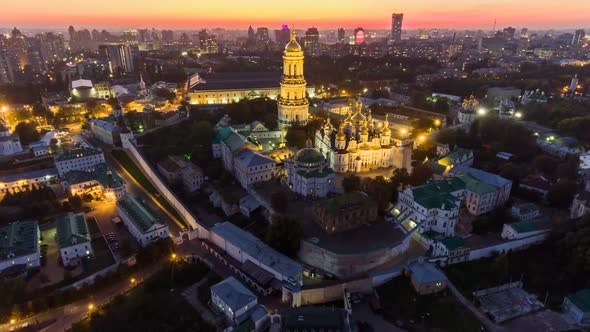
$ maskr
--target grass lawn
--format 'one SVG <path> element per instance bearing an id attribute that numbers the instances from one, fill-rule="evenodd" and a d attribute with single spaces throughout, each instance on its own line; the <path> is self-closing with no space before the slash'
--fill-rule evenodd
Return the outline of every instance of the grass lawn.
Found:
<path id="1" fill-rule="evenodd" d="M 383 317 L 393 322 L 402 321 L 411 326 L 420 327 L 425 327 L 442 331 L 463 331 L 468 332 L 481 331 L 485 331 L 484 327 L 474 315 L 451 295 L 443 293 L 432 295 L 418 295 L 411 284 L 409 278 L 404 276 L 400 276 L 377 288 L 383 309 Z"/>
<path id="2" fill-rule="evenodd" d="M 166 268 L 142 284 L 136 287 L 125 295 L 118 296 L 110 303 L 95 310 L 90 316 L 73 326 L 71 330 L 75 332 L 106 331 L 179 331 L 214 332 L 215 328 L 207 324 L 184 299 L 178 291 L 170 292 L 171 286 L 179 290 L 201 279 L 209 271 L 204 264 L 191 265 L 186 263 L 177 263 L 174 268 L 174 272 L 172 275 L 170 268 Z"/>
<path id="3" fill-rule="evenodd" d="M 173 206 L 162 196 L 141 170 L 127 154 L 125 151 L 119 150 L 113 150 L 112 154 L 140 185 L 154 196 L 159 203 L 178 220 L 187 226 L 183 219 Z"/>

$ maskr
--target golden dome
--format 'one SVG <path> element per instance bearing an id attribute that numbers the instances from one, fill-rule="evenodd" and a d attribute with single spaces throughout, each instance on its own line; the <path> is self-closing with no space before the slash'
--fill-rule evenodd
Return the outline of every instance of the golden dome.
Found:
<path id="1" fill-rule="evenodd" d="M 291 38 L 289 42 L 285 47 L 285 52 L 300 52 L 302 51 L 302 47 L 300 45 L 296 40 L 296 37 L 294 29 L 291 33 Z"/>

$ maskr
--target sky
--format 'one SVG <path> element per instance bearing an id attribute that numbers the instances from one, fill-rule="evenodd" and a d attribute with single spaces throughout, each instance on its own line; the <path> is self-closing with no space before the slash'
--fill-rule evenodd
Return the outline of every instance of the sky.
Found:
<path id="1" fill-rule="evenodd" d="M 508 26 L 543 29 L 548 28 L 577 28 L 590 26 L 590 0 L 571 0 L 565 3 L 549 0 L 417 0 L 411 1 L 377 0 L 216 0 L 108 0 L 92 1 L 70 0 L 0 0 L 1 15 L 0 25 L 28 28 L 41 27 L 65 28 L 70 25 L 91 28 L 197 28 L 208 27 L 245 28 L 250 25 L 277 28 L 286 23 L 301 29 L 314 26 L 322 29 L 340 27 L 353 28 L 359 26 L 369 29 L 388 29 L 391 25 L 391 13 L 404 12 L 404 29 L 431 28 L 471 28 L 492 29 L 496 19 L 498 28 Z"/>

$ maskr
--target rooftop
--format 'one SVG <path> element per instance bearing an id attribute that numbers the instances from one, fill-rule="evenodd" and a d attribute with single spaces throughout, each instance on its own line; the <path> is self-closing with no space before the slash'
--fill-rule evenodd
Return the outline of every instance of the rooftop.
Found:
<path id="1" fill-rule="evenodd" d="M 26 172 L 20 172 L 4 175 L 0 175 L 0 183 L 9 183 L 26 179 L 31 179 L 45 177 L 57 177 L 57 170 L 54 168 L 49 168 L 47 169 L 43 169 L 34 171 Z"/>
<path id="2" fill-rule="evenodd" d="M 235 277 L 232 276 L 216 284 L 211 287 L 211 293 L 216 295 L 235 312 L 248 304 L 253 301 L 257 299 L 256 295 L 238 281 Z"/>
<path id="3" fill-rule="evenodd" d="M 424 284 L 428 284 L 448 280 L 444 273 L 437 268 L 434 264 L 427 262 L 422 262 L 418 261 L 411 264 L 408 267 L 412 273 L 414 279 L 417 283 Z"/>
<path id="4" fill-rule="evenodd" d="M 165 227 L 164 222 L 146 205 L 131 195 L 127 194 L 120 199 L 116 204 L 129 218 L 134 225 L 143 233 L 145 233 L 155 228 Z"/>
<path id="5" fill-rule="evenodd" d="M 577 307 L 582 311 L 585 313 L 590 313 L 590 289 L 582 289 L 574 293 L 567 295 L 567 298 Z"/>
<path id="6" fill-rule="evenodd" d="M 461 179 L 465 184 L 465 188 L 470 191 L 478 194 L 479 195 L 483 195 L 489 193 L 495 192 L 497 190 L 496 187 L 479 180 L 471 175 L 472 174 L 466 173 L 468 174 L 460 174 L 456 176 Z"/>
<path id="7" fill-rule="evenodd" d="M 449 250 L 453 250 L 463 248 L 468 248 L 469 244 L 464 239 L 457 236 L 454 236 L 450 237 L 446 237 L 439 241 Z"/>
<path id="8" fill-rule="evenodd" d="M 465 183 L 460 178 L 454 177 L 443 179 L 444 180 L 432 180 L 421 186 L 415 187 L 411 189 L 412 194 L 415 201 L 422 206 L 428 209 L 438 208 L 439 209 L 452 210 L 459 207 L 459 199 L 451 194 L 454 192 L 465 189 Z"/>
<path id="9" fill-rule="evenodd" d="M 60 153 L 55 157 L 55 161 L 62 161 L 85 157 L 95 155 L 102 154 L 103 152 L 101 150 L 92 148 L 84 147 L 80 147 L 82 148 L 77 148 L 69 150 L 64 151 Z"/>
<path id="10" fill-rule="evenodd" d="M 16 222 L 8 224 L 0 228 L 0 261 L 4 261 L 15 257 L 19 257 L 32 254 L 38 252 L 39 230 L 37 221 L 27 221 L 25 222 Z"/>
<path id="11" fill-rule="evenodd" d="M 268 157 L 249 149 L 244 149 L 236 155 L 236 159 L 242 164 L 247 167 L 256 166 L 271 163 L 276 163 L 272 158 Z"/>
<path id="12" fill-rule="evenodd" d="M 84 213 L 80 213 L 76 214 L 72 213 L 68 213 L 57 218 L 57 242 L 60 248 L 64 248 L 91 241 L 86 220 Z"/>
<path id="13" fill-rule="evenodd" d="M 223 73 L 213 73 L 201 75 L 205 81 L 190 88 L 190 91 L 202 91 L 225 90 L 234 90 L 275 88 L 279 88 L 282 74 L 281 72 L 227 72 Z"/>
<path id="14" fill-rule="evenodd" d="M 211 228 L 211 232 L 231 243 L 252 257 L 254 257 L 263 264 L 287 277 L 299 279 L 304 267 L 299 263 L 278 252 L 267 245 L 250 233 L 236 226 L 229 222 L 224 222 L 217 224 Z"/>
<path id="15" fill-rule="evenodd" d="M 294 308 L 289 308 L 282 311 L 281 314 L 283 322 L 283 327 L 287 327 L 291 329 L 298 329 L 302 331 L 307 328 L 326 329 L 326 330 L 330 329 L 336 331 L 345 331 L 344 311 L 340 308 L 310 306 Z"/>
<path id="16" fill-rule="evenodd" d="M 326 212 L 331 213 L 337 213 L 342 211 L 348 208 L 356 208 L 376 204 L 369 196 L 362 192 L 356 191 L 357 192 L 352 192 L 341 195 L 318 202 L 318 205 L 323 208 Z"/>
<path id="17" fill-rule="evenodd" d="M 125 183 L 120 176 L 116 173 L 110 170 L 105 163 L 95 165 L 95 170 L 91 171 L 71 170 L 64 174 L 65 179 L 70 185 L 82 183 L 92 181 L 94 180 L 98 182 L 105 188 L 118 188 L 124 185 Z"/>
<path id="18" fill-rule="evenodd" d="M 478 169 L 466 166 L 460 165 L 456 165 L 451 171 L 451 175 L 462 174 L 469 174 L 475 178 L 488 184 L 500 188 L 511 184 L 511 181 L 504 178 L 498 175 L 491 173 Z"/>

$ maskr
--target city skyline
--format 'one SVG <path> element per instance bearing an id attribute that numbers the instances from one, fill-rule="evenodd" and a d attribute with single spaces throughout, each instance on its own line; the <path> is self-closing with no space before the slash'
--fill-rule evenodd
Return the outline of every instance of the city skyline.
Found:
<path id="1" fill-rule="evenodd" d="M 590 11 L 590 2 L 576 1 L 576 6 L 563 6 L 556 9 L 554 3 L 547 0 L 532 1 L 528 0 L 515 3 L 505 0 L 491 2 L 483 1 L 476 2 L 461 0 L 445 5 L 445 8 L 437 8 L 437 1 L 431 0 L 399 5 L 380 0 L 361 2 L 327 0 L 319 5 L 309 0 L 303 0 L 297 7 L 306 9 L 294 11 L 289 7 L 265 0 L 256 0 L 246 3 L 237 2 L 230 0 L 222 0 L 211 3 L 192 3 L 182 0 L 172 0 L 163 5 L 159 3 L 147 3 L 136 0 L 132 0 L 121 3 L 110 0 L 82 7 L 72 6 L 69 0 L 57 0 L 50 3 L 37 0 L 32 0 L 25 3 L 13 3 L 4 10 L 4 23 L 6 27 L 13 25 L 29 28 L 62 27 L 70 25 L 103 28 L 133 28 L 146 27 L 183 29 L 202 27 L 244 28 L 250 25 L 272 27 L 287 24 L 300 28 L 314 26 L 322 29 L 342 27 L 352 28 L 362 26 L 367 29 L 389 29 L 391 22 L 391 13 L 397 12 L 404 13 L 404 29 L 432 28 L 469 29 L 491 29 L 496 21 L 496 27 L 507 26 L 527 27 L 535 29 L 556 28 L 554 29 L 584 27 L 588 24 L 586 12 Z"/>

